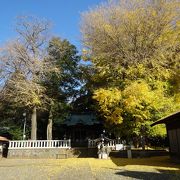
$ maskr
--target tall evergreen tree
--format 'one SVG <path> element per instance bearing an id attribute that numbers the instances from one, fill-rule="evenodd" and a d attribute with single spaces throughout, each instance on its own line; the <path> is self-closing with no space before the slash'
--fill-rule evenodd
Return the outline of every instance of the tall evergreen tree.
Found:
<path id="1" fill-rule="evenodd" d="M 57 37 L 55 37 L 51 39 L 49 43 L 48 50 L 49 58 L 46 60 L 56 65 L 60 72 L 60 76 L 55 75 L 57 74 L 51 73 L 47 73 L 43 83 L 47 90 L 46 89 L 46 93 L 51 99 L 51 104 L 49 108 L 49 115 L 47 129 L 47 139 L 52 139 L 52 129 L 53 119 L 62 117 L 66 112 L 67 110 L 68 104 L 74 100 L 76 98 L 80 84 L 80 71 L 79 67 L 80 57 L 76 48 L 76 47 L 66 40 L 63 40 Z"/>

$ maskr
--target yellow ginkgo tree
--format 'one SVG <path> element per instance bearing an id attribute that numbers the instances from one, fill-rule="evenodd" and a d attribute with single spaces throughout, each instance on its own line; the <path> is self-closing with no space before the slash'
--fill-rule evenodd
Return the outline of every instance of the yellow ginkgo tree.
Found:
<path id="1" fill-rule="evenodd" d="M 144 0 L 125 0 L 119 1 L 113 0 L 104 3 L 90 10 L 82 15 L 81 28 L 85 60 L 90 59 L 96 72 L 94 76 L 102 84 L 98 86 L 94 85 L 94 99 L 96 99 L 99 106 L 99 110 L 108 124 L 110 128 L 120 128 L 122 133 L 127 134 L 140 134 L 144 126 L 148 128 L 151 122 L 155 121 L 170 113 L 179 110 L 179 91 L 180 85 L 179 81 L 180 47 L 180 2 L 176 0 L 167 1 L 165 0 L 154 1 Z M 148 134 L 163 134 L 162 130 L 161 132 L 146 129 Z"/>
<path id="2" fill-rule="evenodd" d="M 101 112 L 104 117 L 106 122 L 109 126 L 116 125 L 121 127 L 125 126 L 130 128 L 131 131 L 129 133 L 129 129 L 124 129 L 126 135 L 128 134 L 135 135 L 139 136 L 144 125 L 147 129 L 150 124 L 158 119 L 163 115 L 173 112 L 176 109 L 178 109 L 178 102 L 176 102 L 174 97 L 166 97 L 163 86 L 160 82 L 156 87 L 153 88 L 144 81 L 133 81 L 123 89 L 125 90 L 116 89 L 118 88 L 100 89 L 96 90 L 93 97 L 98 103 L 99 107 L 99 111 Z M 156 132 L 147 130 L 147 134 L 151 135 L 155 134 L 164 135 L 165 131 L 160 126 L 159 130 L 162 132 Z"/>

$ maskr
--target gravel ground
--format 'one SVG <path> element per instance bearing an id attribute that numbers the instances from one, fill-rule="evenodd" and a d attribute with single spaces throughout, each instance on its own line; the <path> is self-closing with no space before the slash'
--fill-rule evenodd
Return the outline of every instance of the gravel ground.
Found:
<path id="1" fill-rule="evenodd" d="M 0 180 L 50 180 L 48 179 L 57 180 L 108 180 L 141 179 L 163 180 L 174 179 L 180 179 L 180 174 L 175 172 L 179 172 L 179 166 L 174 165 L 170 167 L 164 166 L 165 167 L 160 166 L 158 167 L 154 166 L 136 165 L 123 165 L 121 166 L 116 164 L 111 160 L 101 160 L 90 158 L 73 158 L 71 159 L 60 159 L 56 160 L 50 159 L 51 160 L 45 159 L 4 159 L 0 159 Z M 123 162 L 124 160 L 119 159 L 118 161 Z"/>

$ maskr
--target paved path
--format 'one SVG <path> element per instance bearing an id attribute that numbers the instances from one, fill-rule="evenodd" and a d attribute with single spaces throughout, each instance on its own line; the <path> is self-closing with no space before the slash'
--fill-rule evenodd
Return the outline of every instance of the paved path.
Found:
<path id="1" fill-rule="evenodd" d="M 141 166 L 135 165 L 124 165 L 123 160 L 119 159 L 121 165 L 122 160 L 122 166 L 118 165 L 111 160 L 101 160 L 90 158 L 73 158 L 75 159 L 47 160 L 42 160 L 34 159 L 36 160 L 18 159 L 0 159 L 0 180 L 50 180 L 48 179 L 57 180 L 119 180 L 134 179 L 157 180 L 180 179 L 180 174 L 171 173 L 171 170 L 174 171 L 180 170 L 176 167 L 171 166 L 167 172 L 167 167 L 161 167 L 162 165 L 158 167 L 147 166 L 139 165 Z"/>

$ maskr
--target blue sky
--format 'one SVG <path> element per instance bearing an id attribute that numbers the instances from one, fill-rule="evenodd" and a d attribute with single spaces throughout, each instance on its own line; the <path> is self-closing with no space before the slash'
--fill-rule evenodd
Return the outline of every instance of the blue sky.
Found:
<path id="1" fill-rule="evenodd" d="M 63 38 L 65 38 L 78 47 L 80 51 L 80 34 L 79 30 L 80 16 L 81 13 L 88 10 L 90 8 L 92 8 L 104 1 L 102 0 L 0 0 L 0 8 L 1 6 L 0 15 L 0 45 L 8 40 L 15 37 L 16 35 L 13 29 L 14 21 L 17 16 L 24 15 L 33 15 L 50 20 L 53 24 L 52 33 Z"/>

